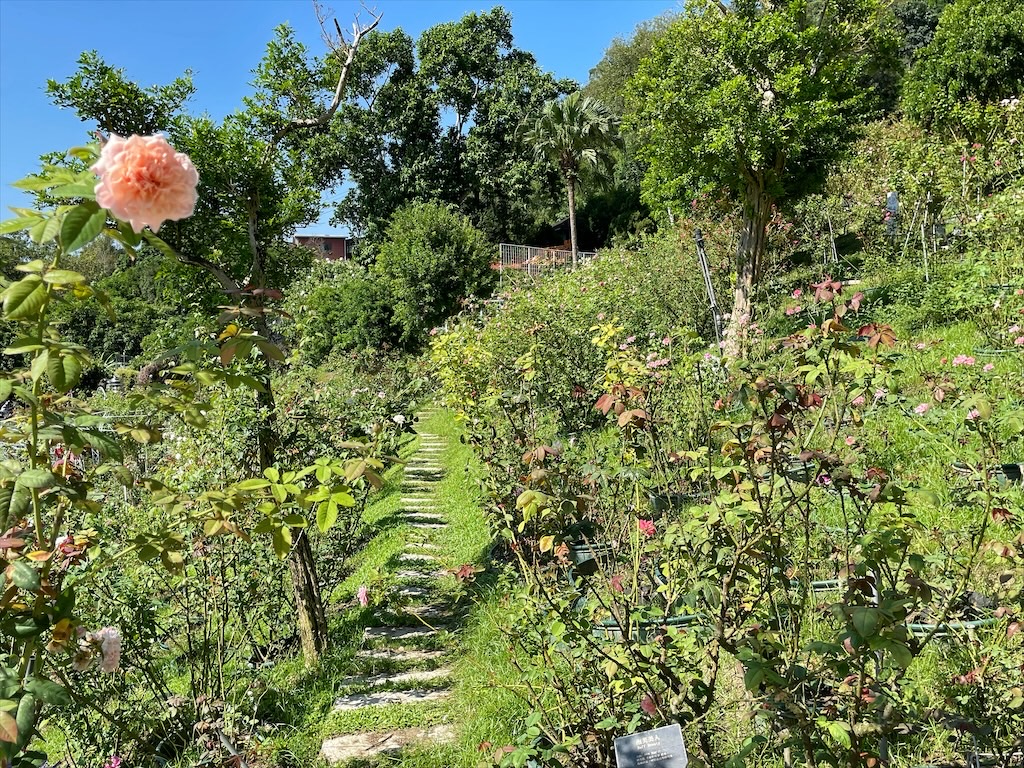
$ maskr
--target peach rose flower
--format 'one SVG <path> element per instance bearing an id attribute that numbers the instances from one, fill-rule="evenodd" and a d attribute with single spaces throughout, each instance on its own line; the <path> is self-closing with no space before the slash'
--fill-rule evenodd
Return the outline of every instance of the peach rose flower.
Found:
<path id="1" fill-rule="evenodd" d="M 156 233 L 165 220 L 177 220 L 189 217 L 194 212 L 197 196 L 198 173 L 187 154 L 176 152 L 162 135 L 142 136 L 134 135 L 126 139 L 113 134 L 103 147 L 99 161 L 90 169 L 100 177 L 95 189 L 97 203 L 118 219 L 129 222 L 135 232 L 140 233 L 147 224 Z"/>

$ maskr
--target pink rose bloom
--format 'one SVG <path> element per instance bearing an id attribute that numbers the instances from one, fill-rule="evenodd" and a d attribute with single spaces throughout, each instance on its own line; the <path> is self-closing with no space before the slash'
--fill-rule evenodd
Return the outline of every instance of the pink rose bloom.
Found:
<path id="1" fill-rule="evenodd" d="M 884 398 L 888 394 L 886 389 L 879 388 L 875 390 L 874 397 L 876 401 Z"/>
<path id="2" fill-rule="evenodd" d="M 922 342 L 915 345 L 916 349 L 918 350 L 922 350 L 926 349 L 926 344 Z"/>
<path id="3" fill-rule="evenodd" d="M 851 435 L 852 436 L 847 436 L 844 441 L 847 446 L 851 446 L 855 445 L 856 441 L 855 437 Z"/>
<path id="4" fill-rule="evenodd" d="M 802 290 L 798 288 L 792 292 L 792 298 L 796 299 L 800 297 L 802 294 Z"/>
<path id="5" fill-rule="evenodd" d="M 865 405 L 865 399 L 863 395 L 856 397 L 852 402 L 851 400 L 851 405 L 857 407 Z"/>
<path id="6" fill-rule="evenodd" d="M 963 355 L 962 354 L 955 357 L 952 363 L 953 366 L 959 366 L 963 365 L 968 366 L 973 366 L 975 362 L 975 358 L 971 356 Z"/>
<path id="7" fill-rule="evenodd" d="M 975 420 L 979 417 L 980 413 L 977 409 L 971 409 L 968 413 L 966 418 L 969 420 Z"/>
<path id="8" fill-rule="evenodd" d="M 368 591 L 366 585 L 361 585 L 357 592 L 357 598 L 360 605 L 364 608 L 368 606 Z"/>
<path id="9" fill-rule="evenodd" d="M 1024 336 L 1020 336 L 1014 340 L 1014 344 L 1017 346 L 1024 346 Z"/>
<path id="10" fill-rule="evenodd" d="M 992 371 L 995 367 L 993 363 L 988 363 L 983 366 L 983 371 L 988 372 Z"/>
<path id="11" fill-rule="evenodd" d="M 111 756 L 108 760 L 104 765 L 103 768 L 122 768 L 122 759 L 118 756 Z"/>
<path id="12" fill-rule="evenodd" d="M 1014 291 L 1016 296 L 1024 296 L 1024 288 L 1019 288 Z"/>
<path id="13" fill-rule="evenodd" d="M 931 405 L 927 403 L 922 403 L 915 407 L 914 412 L 917 414 L 922 415 L 931 409 Z"/>
<path id="14" fill-rule="evenodd" d="M 802 311 L 802 306 L 797 305 L 799 306 L 787 308 L 784 313 L 788 316 L 791 316 L 801 311 Z"/>
<path id="15" fill-rule="evenodd" d="M 656 531 L 655 525 L 652 520 L 638 519 L 638 528 L 646 537 L 650 537 L 654 535 Z"/>
<path id="16" fill-rule="evenodd" d="M 666 336 L 662 340 L 662 345 L 665 346 L 669 346 L 671 343 L 671 338 Z"/>
<path id="17" fill-rule="evenodd" d="M 1021 326 L 1017 325 L 1013 325 L 1007 330 L 1011 333 L 1015 333 L 1019 332 Z"/>
<path id="18" fill-rule="evenodd" d="M 187 218 L 193 214 L 197 199 L 198 174 L 188 155 L 176 152 L 162 135 L 142 136 L 134 135 L 126 139 L 112 134 L 104 146 L 99 161 L 90 169 L 100 177 L 95 190 L 97 203 L 119 219 L 129 222 L 135 232 L 140 233 L 147 225 L 156 233 L 164 221 Z"/>

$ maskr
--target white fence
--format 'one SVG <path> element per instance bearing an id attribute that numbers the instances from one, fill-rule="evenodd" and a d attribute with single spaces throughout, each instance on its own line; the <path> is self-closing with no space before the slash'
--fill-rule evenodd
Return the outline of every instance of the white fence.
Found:
<path id="1" fill-rule="evenodd" d="M 499 271 L 513 270 L 536 276 L 553 269 L 572 268 L 572 252 L 569 250 L 510 244 L 499 244 Z M 579 264 L 585 264 L 595 257 L 596 253 L 579 251 L 577 255 Z"/>

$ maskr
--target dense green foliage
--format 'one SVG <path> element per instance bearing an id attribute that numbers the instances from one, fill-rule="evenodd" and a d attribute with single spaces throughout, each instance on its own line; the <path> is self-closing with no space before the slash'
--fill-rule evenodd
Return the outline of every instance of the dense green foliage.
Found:
<path id="1" fill-rule="evenodd" d="M 939 128 L 966 127 L 973 139 L 983 137 L 987 126 L 980 119 L 979 110 L 1005 99 L 1019 98 L 1024 92 L 1024 8 L 1011 0 L 989 0 L 982 4 L 956 0 L 942 10 L 933 38 L 917 51 L 904 83 L 904 107 L 911 117 Z"/>
<path id="2" fill-rule="evenodd" d="M 375 264 L 374 277 L 383 281 L 393 301 L 394 322 L 400 328 L 402 341 L 414 346 L 424 340 L 428 332 L 456 311 L 464 297 L 485 296 L 496 278 L 491 266 L 492 248 L 468 218 L 449 207 L 434 203 L 422 203 L 399 210 L 392 219 Z"/>

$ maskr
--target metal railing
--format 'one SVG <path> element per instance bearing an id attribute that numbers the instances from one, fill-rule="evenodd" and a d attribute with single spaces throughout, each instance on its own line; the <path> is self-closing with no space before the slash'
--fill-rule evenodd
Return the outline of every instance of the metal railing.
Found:
<path id="1" fill-rule="evenodd" d="M 503 243 L 499 245 L 499 262 L 495 265 L 500 271 L 513 270 L 535 276 L 554 269 L 572 268 L 572 254 L 570 250 L 529 246 Z M 595 252 L 578 251 L 577 255 L 579 265 L 587 263 L 597 256 Z"/>

